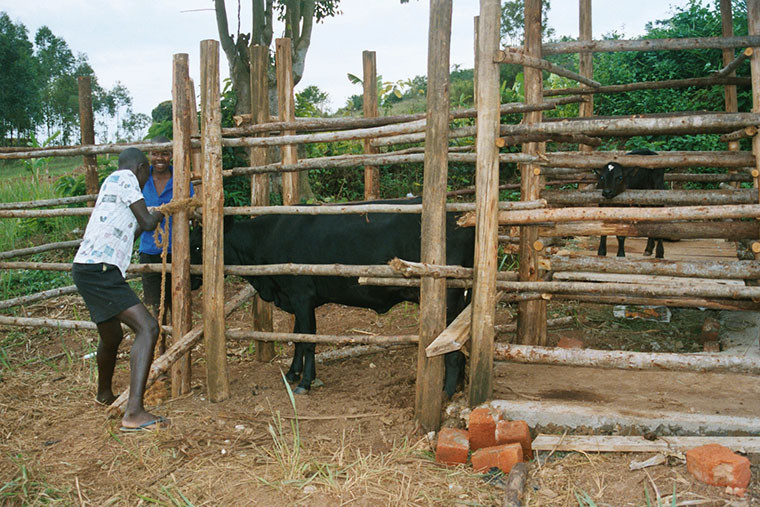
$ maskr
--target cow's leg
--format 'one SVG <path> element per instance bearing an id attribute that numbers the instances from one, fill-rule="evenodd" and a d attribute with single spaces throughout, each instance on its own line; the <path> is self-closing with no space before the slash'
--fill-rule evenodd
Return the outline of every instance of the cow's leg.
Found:
<path id="1" fill-rule="evenodd" d="M 657 239 L 656 240 L 657 244 L 656 248 L 655 257 L 659 259 L 664 258 L 664 249 L 663 240 L 659 238 Z"/>
<path id="2" fill-rule="evenodd" d="M 298 365 L 303 367 L 303 377 L 300 383 L 293 391 L 294 394 L 306 394 L 309 390 L 313 381 L 316 377 L 315 358 L 315 343 L 300 343 L 301 357 L 302 362 Z M 316 319 L 313 305 L 309 303 L 296 305 L 294 333 L 316 334 Z"/>
<path id="3" fill-rule="evenodd" d="M 652 255 L 654 249 L 655 243 L 655 239 L 650 237 L 647 240 L 647 242 L 643 255 L 648 256 Z"/>
<path id="4" fill-rule="evenodd" d="M 599 256 L 606 256 L 607 252 L 606 243 L 607 237 L 605 236 L 601 236 L 597 254 Z"/>
<path id="5" fill-rule="evenodd" d="M 625 241 L 626 237 L 624 236 L 617 236 L 618 246 L 617 257 L 625 257 Z"/>
<path id="6" fill-rule="evenodd" d="M 292 383 L 299 381 L 301 377 L 301 373 L 303 370 L 304 357 L 303 348 L 303 343 L 297 341 L 294 345 L 294 356 L 290 368 L 285 376 L 288 381 Z"/>
<path id="7" fill-rule="evenodd" d="M 315 356 L 316 343 L 303 343 L 304 353 L 304 373 L 303 378 L 299 384 L 294 390 L 294 394 L 305 394 L 310 390 L 312 382 L 316 379 Z"/>
<path id="8" fill-rule="evenodd" d="M 444 391 L 450 399 L 464 379 L 465 365 L 465 356 L 460 350 L 445 353 L 445 366 Z"/>

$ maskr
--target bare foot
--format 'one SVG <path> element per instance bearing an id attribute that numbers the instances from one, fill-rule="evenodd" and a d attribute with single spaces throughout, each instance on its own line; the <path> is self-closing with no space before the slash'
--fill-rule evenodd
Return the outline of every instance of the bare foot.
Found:
<path id="1" fill-rule="evenodd" d="M 155 429 L 159 427 L 165 427 L 169 425 L 169 421 L 161 416 L 157 416 L 143 410 L 142 412 L 134 414 L 125 414 L 122 420 L 122 429 Z"/>

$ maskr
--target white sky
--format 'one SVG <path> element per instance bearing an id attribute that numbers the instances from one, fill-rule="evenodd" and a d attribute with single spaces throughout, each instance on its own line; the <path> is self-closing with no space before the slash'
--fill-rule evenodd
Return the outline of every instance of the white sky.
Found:
<path id="1" fill-rule="evenodd" d="M 189 53 L 190 76 L 199 83 L 199 42 L 205 39 L 218 39 L 212 0 L 0 0 L 0 11 L 6 12 L 15 23 L 24 23 L 32 41 L 39 26 L 47 25 L 55 35 L 63 38 L 74 53 L 86 53 L 102 87 L 111 88 L 118 80 L 126 86 L 133 98 L 135 111 L 147 114 L 160 102 L 171 98 L 172 58 L 175 53 Z M 341 107 L 350 95 L 361 93 L 361 87 L 350 83 L 345 75 L 349 72 L 361 76 L 361 51 L 376 50 L 378 71 L 385 81 L 395 81 L 426 74 L 429 1 L 413 0 L 402 6 L 398 0 L 341 0 L 342 15 L 315 25 L 306 64 L 305 74 L 296 91 L 313 84 L 329 93 L 331 110 Z M 670 17 L 673 6 L 684 6 L 688 0 L 593 0 L 594 39 L 615 30 L 628 38 L 643 34 L 646 22 Z M 473 19 L 479 11 L 479 0 L 454 0 L 452 28 L 451 63 L 473 68 Z M 558 35 L 578 36 L 578 2 L 574 0 L 552 0 L 549 22 Z M 250 32 L 250 0 L 241 0 L 241 32 Z M 237 31 L 237 1 L 227 0 L 230 31 Z M 226 59 L 220 48 L 222 78 L 228 75 Z"/>

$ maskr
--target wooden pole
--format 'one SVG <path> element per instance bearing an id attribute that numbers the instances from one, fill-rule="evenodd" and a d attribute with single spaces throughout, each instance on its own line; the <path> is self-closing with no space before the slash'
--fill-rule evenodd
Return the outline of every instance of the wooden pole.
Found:
<path id="1" fill-rule="evenodd" d="M 493 352 L 495 308 L 498 237 L 498 227 L 496 219 L 498 196 L 498 151 L 495 142 L 499 134 L 499 66 L 493 62 L 493 57 L 499 48 L 500 4 L 499 0 L 480 0 L 477 55 L 478 59 L 477 94 L 478 114 L 477 118 L 476 209 L 477 224 L 476 229 L 471 327 L 472 344 L 468 393 L 469 406 L 476 406 L 493 396 Z"/>
<path id="2" fill-rule="evenodd" d="M 544 70 L 551 73 L 574 80 L 591 87 L 595 88 L 599 88 L 601 84 L 569 70 L 542 59 L 530 56 L 520 52 L 508 51 L 498 51 L 493 60 L 498 63 L 516 64 L 531 68 Z"/>
<path id="3" fill-rule="evenodd" d="M 512 344 L 496 344 L 496 355 L 499 360 L 530 364 L 548 364 L 603 368 L 628 369 L 647 369 L 681 371 L 704 371 L 760 374 L 760 362 L 757 358 L 716 354 L 655 353 L 582 349 L 569 349 L 550 347 L 534 347 Z"/>
<path id="4" fill-rule="evenodd" d="M 268 121 L 270 116 L 269 107 L 269 81 L 268 76 L 269 52 L 268 47 L 261 45 L 252 45 L 250 49 L 250 63 L 251 67 L 250 80 L 252 115 L 254 124 L 264 123 Z M 273 331 L 273 304 L 265 301 L 255 294 L 252 307 L 254 329 L 258 331 L 269 332 Z M 270 206 L 270 174 L 252 174 L 251 179 L 251 206 Z M 275 342 L 255 341 L 256 359 L 262 362 L 271 361 L 275 355 Z M 263 147 L 251 148 L 249 153 L 251 165 L 267 165 L 267 148 Z"/>
<path id="5" fill-rule="evenodd" d="M 362 55 L 363 69 L 363 113 L 365 118 L 373 118 L 378 116 L 377 74 L 376 59 L 376 53 L 373 51 L 363 51 Z M 365 200 L 380 199 L 380 191 L 379 168 L 375 166 L 367 165 L 364 171 L 364 190 Z M 373 146 L 369 139 L 365 139 L 363 143 L 365 154 L 376 154 L 380 151 Z"/>
<path id="6" fill-rule="evenodd" d="M 701 308 L 735 311 L 760 311 L 760 304 L 750 301 L 709 298 L 657 297 L 642 297 L 627 295 L 621 295 L 617 296 L 611 295 L 567 294 L 553 294 L 552 298 L 556 300 L 566 300 L 586 302 L 597 304 L 651 305 L 662 305 L 670 307 Z"/>
<path id="7" fill-rule="evenodd" d="M 731 0 L 720 0 L 720 4 L 722 31 L 722 37 L 733 37 L 733 24 Z M 726 112 L 738 112 L 738 107 L 737 90 L 735 85 L 725 85 L 724 90 L 725 108 Z M 734 59 L 734 48 L 724 48 L 722 51 L 722 60 L 724 66 L 731 64 Z M 740 145 L 738 141 L 728 141 L 728 151 L 739 151 Z M 731 185 L 736 188 L 740 187 L 740 182 L 732 182 Z M 729 76 L 735 76 L 735 72 L 731 71 Z"/>
<path id="8" fill-rule="evenodd" d="M 750 204 L 758 202 L 758 189 L 733 189 L 731 190 L 627 190 L 610 199 L 603 197 L 601 190 L 545 190 L 539 195 L 548 202 L 551 207 L 566 206 L 592 206 L 602 204 L 607 204 L 615 206 L 624 205 L 642 205 L 651 206 L 655 205 L 678 206 L 739 204 Z"/>
<path id="9" fill-rule="evenodd" d="M 714 74 L 707 77 L 657 81 L 649 81 L 612 85 L 601 86 L 597 88 L 567 88 L 546 90 L 545 96 L 548 97 L 567 95 L 590 95 L 601 94 L 622 93 L 641 90 L 670 89 L 689 87 L 706 87 L 729 84 L 745 86 L 749 85 L 749 81 L 745 78 L 741 77 L 723 77 Z"/>
<path id="10" fill-rule="evenodd" d="M 201 111 L 202 117 L 201 140 L 203 163 L 203 261 L 203 308 L 204 320 L 203 331 L 206 347 L 208 393 L 210 401 L 215 402 L 223 401 L 229 398 L 229 385 L 224 332 L 224 304 L 223 203 L 224 199 L 222 176 L 220 87 L 219 82 L 219 42 L 212 40 L 203 40 L 201 44 Z"/>
<path id="11" fill-rule="evenodd" d="M 279 121 L 294 121 L 295 116 L 294 86 L 292 68 L 291 38 L 281 38 L 276 40 L 276 68 Z M 282 200 L 284 205 L 291 205 L 300 203 L 299 173 L 282 173 Z M 291 143 L 281 146 L 281 159 L 283 164 L 297 164 L 297 147 Z M 282 136 L 292 135 L 295 131 L 283 131 Z"/>
<path id="12" fill-rule="evenodd" d="M 90 76 L 79 76 L 78 81 L 79 105 L 81 140 L 81 145 L 95 145 L 94 132 L 94 121 L 92 105 L 91 80 Z M 83 163 L 85 170 L 85 178 L 86 190 L 88 194 L 93 194 L 98 193 L 99 187 L 97 168 L 97 159 L 96 155 L 83 155 Z M 87 203 L 91 208 L 95 203 Z"/>
<path id="13" fill-rule="evenodd" d="M 523 344 L 542 345 L 546 343 L 546 300 L 531 300 L 518 303 L 517 334 L 517 342 Z M 520 229 L 520 265 L 519 272 L 521 281 L 533 281 L 538 279 L 538 252 L 535 248 L 539 231 L 537 227 L 526 226 Z M 542 5 L 541 0 L 525 0 L 525 52 L 540 59 L 542 50 L 542 25 L 541 21 Z M 520 165 L 522 177 L 521 200 L 533 200 L 538 198 L 541 191 L 542 183 L 540 167 L 534 164 Z M 543 99 L 542 94 L 543 82 L 540 70 L 524 67 L 525 83 L 525 95 L 526 103 L 540 103 Z M 527 114 L 524 121 L 525 125 L 541 124 L 541 112 Z M 540 156 L 539 147 L 536 143 L 528 143 L 523 146 L 523 153 Z"/>
<path id="14" fill-rule="evenodd" d="M 611 222 L 617 221 L 664 222 L 675 220 L 703 220 L 726 219 L 753 218 L 760 216 L 760 205 L 726 205 L 722 206 L 688 206 L 669 208 L 568 208 L 507 211 L 499 212 L 499 224 L 523 225 L 547 222 L 558 222 L 598 221 Z M 476 217 L 470 211 L 457 222 L 461 226 L 476 226 Z"/>
<path id="15" fill-rule="evenodd" d="M 452 0 L 431 0 L 430 5 L 428 48 L 428 75 L 426 137 L 424 164 L 423 207 L 421 221 L 421 262 L 434 264 L 446 264 L 446 192 L 448 169 L 449 73 Z M 427 358 L 424 350 L 446 326 L 446 280 L 423 276 L 421 281 L 420 300 L 420 318 L 415 409 L 416 416 L 424 431 L 436 430 L 440 427 L 444 366 L 442 358 Z"/>
<path id="16" fill-rule="evenodd" d="M 760 46 L 760 36 L 751 34 L 747 36 L 719 37 L 674 38 L 664 39 L 614 40 L 574 41 L 546 44 L 543 49 L 544 55 L 575 53 L 590 51 L 597 52 L 644 51 L 686 50 L 703 49 L 717 49 L 756 46 Z"/>
<path id="17" fill-rule="evenodd" d="M 193 91 L 190 84 L 188 54 L 175 54 L 173 58 L 173 81 L 172 94 L 173 118 L 173 199 L 186 199 L 190 197 L 191 143 L 190 143 L 195 116 L 191 110 L 191 95 Z M 174 337 L 184 336 L 192 328 L 190 281 L 189 215 L 188 209 L 178 209 L 172 217 L 172 271 L 171 275 L 172 297 L 172 327 L 175 332 Z M 171 381 L 172 396 L 176 397 L 191 392 L 191 356 L 189 352 L 171 367 Z"/>
<path id="18" fill-rule="evenodd" d="M 591 0 L 579 0 L 579 40 L 586 41 L 590 41 L 593 39 L 592 30 L 592 4 Z M 589 52 L 579 53 L 579 73 L 586 78 L 593 79 L 593 53 Z M 589 95 L 587 100 L 579 104 L 579 117 L 589 117 L 593 116 L 593 95 Z M 588 144 L 583 144 L 579 146 L 579 151 L 586 153 L 593 151 L 593 147 Z"/>
<path id="19" fill-rule="evenodd" d="M 592 236 L 603 236 L 648 237 L 658 238 L 681 239 L 716 238 L 732 240 L 753 239 L 760 236 L 760 224 L 756 221 L 726 221 L 719 220 L 707 222 L 662 223 L 633 223 L 589 222 L 574 222 L 540 226 L 540 237 Z M 519 236 L 519 228 L 514 226 L 511 237 Z"/>
<path id="20" fill-rule="evenodd" d="M 755 113 L 760 113 L 760 49 L 760 44 L 757 44 L 750 59 L 750 64 L 752 87 L 752 94 L 753 102 L 752 111 Z M 747 0 L 748 18 L 748 33 L 750 36 L 760 34 L 760 0 Z M 752 139 L 752 150 L 755 157 L 755 168 L 752 173 L 754 180 L 754 188 L 758 189 L 758 178 L 760 175 L 760 136 L 755 135 Z M 755 252 L 753 248 L 753 253 L 756 260 L 760 259 L 760 252 Z"/>
<path id="21" fill-rule="evenodd" d="M 681 277 L 725 279 L 739 279 L 760 278 L 760 261 L 729 261 L 721 260 L 699 261 L 674 261 L 662 259 L 638 259 L 634 260 L 617 258 L 582 256 L 571 256 L 556 255 L 548 258 L 542 265 L 548 270 L 556 272 L 562 271 L 631 274 L 655 275 Z"/>

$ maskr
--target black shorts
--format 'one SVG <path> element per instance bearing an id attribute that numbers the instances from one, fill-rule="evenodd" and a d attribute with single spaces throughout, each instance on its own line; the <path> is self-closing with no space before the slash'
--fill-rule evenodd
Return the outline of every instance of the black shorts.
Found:
<path id="1" fill-rule="evenodd" d="M 72 271 L 74 282 L 83 298 L 91 316 L 91 320 L 98 324 L 107 321 L 127 309 L 142 303 L 125 280 L 119 268 L 113 265 L 104 263 L 92 264 L 82 264 L 74 263 Z"/>
<path id="2" fill-rule="evenodd" d="M 157 308 L 159 307 L 161 292 L 161 273 L 142 273 L 143 296 L 146 306 Z M 162 264 L 161 254 L 151 254 L 139 252 L 139 260 L 141 264 L 151 264 L 149 263 Z M 165 308 L 171 309 L 172 301 L 171 274 L 166 272 L 165 285 Z M 171 264 L 171 254 L 167 254 L 167 263 Z"/>

